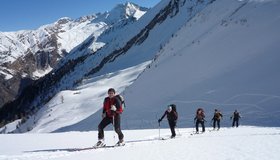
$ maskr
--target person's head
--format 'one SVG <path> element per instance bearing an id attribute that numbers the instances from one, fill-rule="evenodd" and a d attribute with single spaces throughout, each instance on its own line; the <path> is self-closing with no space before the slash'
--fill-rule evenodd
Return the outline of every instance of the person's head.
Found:
<path id="1" fill-rule="evenodd" d="M 108 94 L 110 98 L 114 97 L 115 95 L 115 89 L 114 88 L 110 88 L 109 90 L 108 88 Z"/>
<path id="2" fill-rule="evenodd" d="M 201 114 L 202 113 L 202 109 L 200 107 L 197 111 L 197 114 Z"/>
<path id="3" fill-rule="evenodd" d="M 215 113 L 216 112 L 219 110 L 215 109 Z"/>
<path id="4" fill-rule="evenodd" d="M 167 111 L 170 112 L 172 111 L 172 107 L 170 106 L 168 106 Z"/>
<path id="5" fill-rule="evenodd" d="M 234 111 L 237 112 L 237 110 Z"/>

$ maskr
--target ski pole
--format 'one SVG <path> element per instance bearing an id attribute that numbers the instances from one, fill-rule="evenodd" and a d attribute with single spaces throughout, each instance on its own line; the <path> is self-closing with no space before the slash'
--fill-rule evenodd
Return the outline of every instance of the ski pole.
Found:
<path id="1" fill-rule="evenodd" d="M 194 119 L 193 132 L 194 134 L 195 132 L 195 127 L 196 123 L 195 125 L 195 119 Z"/>
<path id="2" fill-rule="evenodd" d="M 160 122 L 158 122 L 159 124 L 159 140 L 160 138 Z"/>
<path id="3" fill-rule="evenodd" d="M 112 121 L 113 120 L 112 124 L 113 122 L 113 133 L 114 145 L 115 143 L 115 130 L 114 132 L 115 126 L 115 117 L 114 119 L 115 115 L 113 115 L 112 119 L 113 117 Z"/>
<path id="4" fill-rule="evenodd" d="M 176 127 L 178 134 L 179 135 L 181 136 L 181 134 L 179 130 L 180 129 Z"/>
<path id="5" fill-rule="evenodd" d="M 181 134 L 177 125 L 177 123 L 175 126 L 177 130 L 178 134 L 178 135 L 182 135 Z"/>
<path id="6" fill-rule="evenodd" d="M 210 123 L 209 121 L 210 126 L 213 127 L 213 121 L 212 119 Z"/>

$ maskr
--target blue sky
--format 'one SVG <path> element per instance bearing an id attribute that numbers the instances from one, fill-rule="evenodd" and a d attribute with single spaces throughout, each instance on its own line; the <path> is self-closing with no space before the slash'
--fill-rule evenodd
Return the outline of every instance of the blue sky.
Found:
<path id="1" fill-rule="evenodd" d="M 53 23 L 58 19 L 62 17 L 69 17 L 74 19 L 82 16 L 100 12 L 108 11 L 118 4 L 127 2 L 127 1 L 135 3 L 145 7 L 152 7 L 157 4 L 161 0 L 1 0 L 0 5 L 0 31 L 15 31 L 20 30 L 35 29 L 45 24 Z"/>

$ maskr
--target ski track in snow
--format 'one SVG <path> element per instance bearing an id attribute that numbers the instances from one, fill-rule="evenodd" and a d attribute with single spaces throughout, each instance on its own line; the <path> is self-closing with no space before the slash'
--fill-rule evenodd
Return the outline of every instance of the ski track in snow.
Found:
<path id="1" fill-rule="evenodd" d="M 204 160 L 207 159 L 235 160 L 233 159 L 244 160 L 248 159 L 253 160 L 261 160 L 265 159 L 274 160 L 279 160 L 280 128 L 273 128 L 242 126 L 238 128 L 221 128 L 220 131 L 212 131 L 211 128 L 206 128 L 206 133 L 195 135 L 189 135 L 194 132 L 192 128 L 180 128 L 176 130 L 178 136 L 174 139 L 162 140 L 158 140 L 158 129 L 144 130 L 124 130 L 126 145 L 122 147 L 111 148 L 85 149 L 92 146 L 98 132 L 68 132 L 56 134 L 55 133 L 47 134 L 23 134 L 19 135 L 13 134 L 0 135 L 0 141 L 1 145 L 0 152 L 0 160 L 76 160 L 86 160 L 90 158 L 99 159 L 110 159 L 114 158 L 128 160 L 139 160 L 144 158 L 148 160 L 156 159 L 160 160 L 171 159 L 177 160 L 188 159 Z M 114 143 L 112 131 L 106 131 L 105 134 L 107 144 L 110 145 Z M 169 129 L 161 129 L 161 137 L 167 138 L 170 134 Z M 6 139 L 14 138 L 17 142 L 12 142 Z M 72 140 L 65 144 L 66 139 Z"/>

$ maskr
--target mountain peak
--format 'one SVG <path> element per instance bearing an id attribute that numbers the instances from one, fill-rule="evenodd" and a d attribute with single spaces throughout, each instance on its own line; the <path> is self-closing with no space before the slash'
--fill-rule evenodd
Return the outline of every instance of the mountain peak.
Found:
<path id="1" fill-rule="evenodd" d="M 58 19 L 56 23 L 61 24 L 65 24 L 71 21 L 72 21 L 72 19 L 68 17 L 63 17 L 59 19 Z"/>
<path id="2" fill-rule="evenodd" d="M 84 22 L 90 20 L 90 21 L 94 19 L 99 15 L 97 14 L 98 15 L 94 14 L 92 15 L 83 16 L 75 20 L 75 22 L 81 22 L 79 23 Z"/>
<path id="3" fill-rule="evenodd" d="M 144 7 L 140 7 L 139 5 L 129 2 L 125 2 L 127 3 L 117 5 L 110 11 L 105 12 L 100 18 L 106 19 L 104 21 L 108 23 L 113 24 L 118 22 L 124 19 L 126 19 L 132 17 L 136 19 L 138 19 L 150 9 Z"/>

